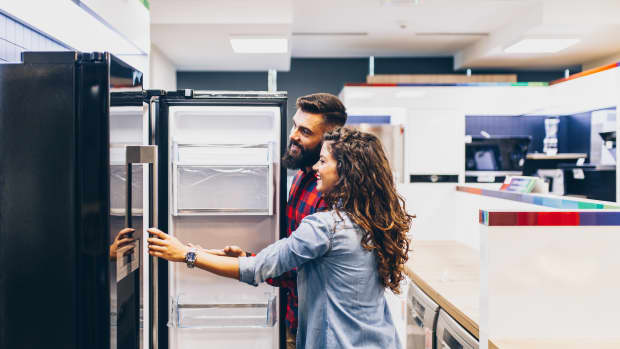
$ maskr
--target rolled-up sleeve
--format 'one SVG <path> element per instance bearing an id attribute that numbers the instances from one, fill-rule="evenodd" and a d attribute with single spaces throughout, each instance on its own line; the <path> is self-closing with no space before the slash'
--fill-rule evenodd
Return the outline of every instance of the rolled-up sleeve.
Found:
<path id="1" fill-rule="evenodd" d="M 288 271 L 301 266 L 307 262 L 325 255 L 330 249 L 334 231 L 334 220 L 331 212 L 319 212 L 304 218 L 297 229 L 287 238 L 282 239 L 268 246 L 254 257 L 239 257 L 239 266 L 240 281 L 256 286 L 267 279 L 279 276 Z"/>

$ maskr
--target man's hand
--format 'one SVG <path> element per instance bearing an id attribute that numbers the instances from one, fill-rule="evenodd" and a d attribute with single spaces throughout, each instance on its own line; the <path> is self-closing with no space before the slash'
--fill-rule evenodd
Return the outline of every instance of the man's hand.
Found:
<path id="1" fill-rule="evenodd" d="M 223 251 L 224 252 L 226 256 L 233 257 L 237 257 L 246 256 L 247 258 L 247 253 L 244 251 L 239 247 L 235 245 L 231 245 L 233 246 L 226 246 Z"/>
<path id="2" fill-rule="evenodd" d="M 214 255 L 221 256 L 236 257 L 247 256 L 247 253 L 244 251 L 239 247 L 234 245 L 230 246 L 227 246 L 223 249 L 205 249 L 198 245 L 195 245 L 189 244 L 190 246 L 201 249 L 204 252 Z"/>
<path id="3" fill-rule="evenodd" d="M 148 239 L 149 246 L 149 254 L 164 259 L 175 262 L 184 262 L 186 254 L 189 250 L 189 247 L 180 242 L 176 237 L 171 236 L 156 228 L 149 228 L 147 231 L 155 236 Z"/>

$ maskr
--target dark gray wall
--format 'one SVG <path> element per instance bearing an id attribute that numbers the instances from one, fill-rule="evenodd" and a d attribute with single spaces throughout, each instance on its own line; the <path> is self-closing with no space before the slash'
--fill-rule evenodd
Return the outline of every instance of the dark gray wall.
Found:
<path id="1" fill-rule="evenodd" d="M 69 49 L 61 43 L 31 28 L 0 12 L 0 63 L 7 62 L 19 62 L 21 59 L 21 52 L 26 51 L 61 51 Z"/>

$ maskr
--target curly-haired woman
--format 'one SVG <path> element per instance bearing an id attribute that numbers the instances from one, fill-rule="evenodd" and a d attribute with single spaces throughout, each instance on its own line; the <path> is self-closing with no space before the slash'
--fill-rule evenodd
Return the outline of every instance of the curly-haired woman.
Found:
<path id="1" fill-rule="evenodd" d="M 412 217 L 406 212 L 403 199 L 396 192 L 390 167 L 379 140 L 373 135 L 341 127 L 325 135 L 319 161 L 313 166 L 317 173 L 317 187 L 332 210 L 307 216 L 291 237 L 282 239 L 267 247 L 254 257 L 234 257 L 219 256 L 201 251 L 197 253 L 195 265 L 210 272 L 254 285 L 298 267 L 299 323 L 296 348 L 401 348 L 384 295 L 386 286 L 398 294 L 409 247 L 406 234 L 410 227 Z M 157 236 L 149 240 L 150 255 L 177 262 L 184 262 L 190 247 L 152 227 L 149 232 Z"/>

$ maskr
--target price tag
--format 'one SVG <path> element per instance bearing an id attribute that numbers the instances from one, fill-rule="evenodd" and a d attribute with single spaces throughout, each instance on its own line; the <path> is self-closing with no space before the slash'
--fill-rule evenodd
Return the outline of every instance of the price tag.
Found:
<path id="1" fill-rule="evenodd" d="M 585 158 L 579 158 L 577 161 L 577 166 L 583 166 L 583 165 L 585 162 Z"/>

